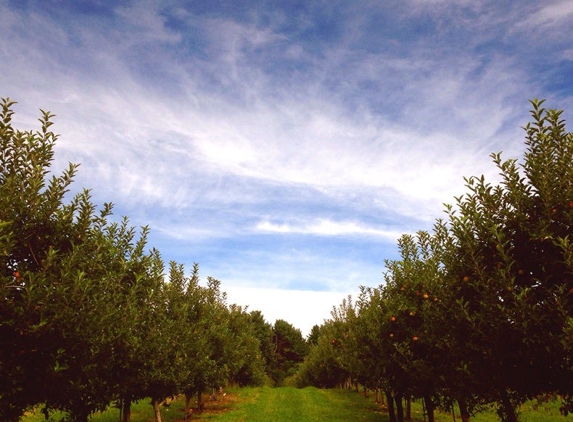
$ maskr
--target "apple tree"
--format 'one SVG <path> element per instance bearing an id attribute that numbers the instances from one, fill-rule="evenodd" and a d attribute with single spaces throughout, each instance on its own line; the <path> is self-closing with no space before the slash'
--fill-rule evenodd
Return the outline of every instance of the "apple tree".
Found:
<path id="1" fill-rule="evenodd" d="M 573 248 L 570 241 L 573 232 L 573 168 L 573 136 L 565 131 L 565 124 L 559 111 L 543 109 L 541 101 L 533 100 L 532 121 L 526 127 L 526 150 L 521 165 L 515 160 L 502 161 L 500 154 L 492 154 L 493 161 L 500 170 L 501 183 L 494 186 L 482 177 L 466 178 L 468 193 L 456 199 L 456 206 L 448 208 L 448 227 L 452 240 L 451 257 L 445 264 L 452 289 L 456 291 L 460 322 L 465 328 L 463 341 L 459 342 L 463 352 L 467 371 L 483 382 L 489 385 L 488 399 L 500 402 L 500 414 L 505 421 L 516 422 L 515 407 L 524 400 L 550 391 L 568 395 L 572 393 L 569 345 L 564 328 L 571 322 L 573 300 Z M 486 389 L 478 389 L 476 393 L 483 394 Z"/>
<path id="2" fill-rule="evenodd" d="M 57 136 L 50 130 L 53 115 L 42 111 L 40 131 L 19 131 L 12 126 L 13 103 L 7 99 L 2 101 L 0 119 L 0 236 L 2 246 L 0 253 L 1 300 L 0 305 L 0 411 L 1 420 L 14 421 L 28 408 L 39 403 L 45 403 L 45 412 L 55 408 L 68 412 L 71 420 L 84 421 L 93 411 L 105 408 L 113 396 L 118 382 L 112 366 L 122 343 L 129 342 L 131 322 L 126 316 L 136 312 L 132 299 L 145 288 L 145 283 L 154 275 L 158 259 L 145 251 L 147 230 L 143 229 L 139 237 L 126 219 L 115 223 L 111 218 L 112 205 L 105 204 L 100 212 L 96 212 L 88 190 L 82 190 L 67 203 L 63 200 L 73 181 L 77 166 L 72 164 L 59 176 L 49 175 Z"/>

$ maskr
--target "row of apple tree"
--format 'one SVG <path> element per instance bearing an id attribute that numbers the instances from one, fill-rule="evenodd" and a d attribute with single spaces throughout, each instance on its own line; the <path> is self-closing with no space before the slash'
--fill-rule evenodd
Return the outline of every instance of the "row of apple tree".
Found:
<path id="1" fill-rule="evenodd" d="M 386 392 L 392 421 L 403 420 L 402 398 L 408 397 L 423 398 L 431 422 L 435 407 L 448 408 L 458 405 L 464 421 L 484 407 L 495 405 L 502 421 L 517 422 L 516 408 L 527 399 L 560 396 L 564 401 L 562 410 L 565 415 L 572 405 L 565 400 L 573 394 L 573 134 L 567 133 L 560 111 L 543 109 L 541 101 L 533 100 L 532 120 L 527 127 L 523 160 L 502 160 L 500 154 L 491 154 L 500 174 L 499 184 L 488 183 L 483 176 L 466 178 L 466 193 L 455 199 L 455 205 L 446 207 L 446 217 L 436 221 L 432 231 L 421 231 L 413 235 L 403 235 L 398 242 L 400 259 L 386 262 L 384 282 L 377 288 L 363 288 L 354 302 L 349 299 L 332 312 L 333 318 L 314 330 L 314 346 L 297 374 L 298 385 L 333 386 L 350 376 L 365 386 Z"/>
<path id="2" fill-rule="evenodd" d="M 258 311 L 249 312 L 239 306 L 228 305 L 218 280 L 211 278 L 201 282 L 196 264 L 187 276 L 183 266 L 172 262 L 166 267 L 158 251 L 147 247 L 148 229 L 135 230 L 127 220 L 114 220 L 110 203 L 98 211 L 85 189 L 66 202 L 65 196 L 71 188 L 77 166 L 72 164 L 59 177 L 50 173 L 57 136 L 51 131 L 52 115 L 43 111 L 40 131 L 19 131 L 12 126 L 13 103 L 6 98 L 0 107 L 0 420 L 17 422 L 26 410 L 40 405 L 47 417 L 55 410 L 63 411 L 69 421 L 86 421 L 93 412 L 104 409 L 112 403 L 120 407 L 122 421 L 129 421 L 131 402 L 151 397 L 157 420 L 161 420 L 159 406 L 168 397 L 185 393 L 188 409 L 192 396 L 201 399 L 202 393 L 230 382 L 241 384 L 261 383 L 265 375 L 279 382 L 306 353 L 306 345 L 299 331 L 283 320 L 269 325 Z M 299 354 L 293 358 L 282 351 L 292 349 L 297 344 Z"/>

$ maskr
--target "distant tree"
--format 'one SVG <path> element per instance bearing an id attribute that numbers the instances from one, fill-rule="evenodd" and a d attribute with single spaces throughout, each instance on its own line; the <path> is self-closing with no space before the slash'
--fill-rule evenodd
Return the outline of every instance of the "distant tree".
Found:
<path id="1" fill-rule="evenodd" d="M 328 320 L 321 327 L 315 331 L 320 331 L 315 343 L 311 344 L 309 351 L 304 360 L 298 367 L 294 380 L 294 384 L 298 387 L 315 386 L 319 388 L 331 388 L 340 387 L 348 380 L 349 372 L 345 369 L 348 365 L 345 349 L 347 340 L 346 329 L 346 325 L 344 322 Z"/>
<path id="2" fill-rule="evenodd" d="M 273 371 L 272 377 L 276 384 L 280 385 L 285 378 L 295 374 L 300 363 L 301 363 L 308 352 L 308 346 L 302 335 L 301 331 L 282 319 L 275 320 L 273 331 L 273 339 L 275 350 L 275 367 Z"/>
<path id="3" fill-rule="evenodd" d="M 318 343 L 319 335 L 320 337 L 321 326 L 316 324 L 312 327 L 311 331 L 307 337 L 307 342 L 310 346 L 315 345 Z"/>
<path id="4" fill-rule="evenodd" d="M 260 346 L 260 352 L 265 374 L 270 377 L 275 361 L 273 335 L 273 326 L 263 318 L 264 317 L 260 311 L 255 310 L 250 312 L 251 323 L 253 326 L 253 335 L 258 339 Z"/>
<path id="5" fill-rule="evenodd" d="M 231 350 L 229 366 L 231 373 L 229 381 L 243 386 L 252 385 L 262 385 L 265 368 L 263 357 L 261 351 L 261 344 L 255 332 L 255 326 L 252 320 L 252 315 L 240 306 L 234 305 L 229 305 L 229 325 L 231 337 L 227 345 Z"/>

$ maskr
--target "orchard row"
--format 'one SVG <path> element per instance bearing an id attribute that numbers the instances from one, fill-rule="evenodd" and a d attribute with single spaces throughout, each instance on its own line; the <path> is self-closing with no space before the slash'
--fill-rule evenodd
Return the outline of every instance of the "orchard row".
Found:
<path id="1" fill-rule="evenodd" d="M 73 181 L 77 166 L 71 165 L 61 176 L 50 176 L 49 170 L 57 137 L 50 129 L 52 115 L 43 111 L 40 132 L 20 131 L 12 127 L 13 103 L 4 99 L 1 104 L 0 127 L 0 421 L 18 421 L 26 410 L 40 405 L 47 417 L 54 410 L 63 411 L 69 421 L 85 422 L 93 412 L 105 409 L 111 402 L 120 407 L 123 421 L 130 421 L 131 402 L 151 397 L 158 422 L 160 418 L 159 406 L 169 397 L 185 393 L 188 409 L 192 397 L 197 397 L 200 409 L 202 395 L 230 382 L 240 384 L 261 384 L 267 376 L 279 382 L 306 352 L 306 344 L 300 332 L 280 319 L 272 326 L 265 322 L 260 312 L 247 312 L 241 307 L 227 304 L 218 280 L 210 278 L 202 284 L 196 264 L 188 277 L 183 267 L 173 262 L 166 268 L 158 251 L 147 249 L 147 227 L 138 233 L 126 220 L 112 221 L 112 205 L 106 203 L 98 213 L 85 189 L 66 204 L 63 200 Z"/>
<path id="2" fill-rule="evenodd" d="M 385 282 L 377 288 L 364 288 L 354 304 L 350 299 L 334 310 L 332 319 L 314 330 L 315 344 L 296 377 L 298 385 L 333 386 L 350 377 L 368 387 L 387 392 L 392 418 L 403 419 L 402 397 L 423 398 L 432 422 L 433 408 L 458 406 L 465 421 L 486 405 L 497 405 L 502 421 L 517 422 L 515 409 L 525 400 L 537 397 L 563 397 L 563 414 L 572 407 L 565 399 L 573 395 L 573 135 L 567 132 L 559 111 L 543 109 L 541 101 L 533 101 L 532 122 L 525 127 L 526 139 L 523 161 L 502 160 L 500 154 L 491 154 L 500 174 L 500 184 L 492 185 L 482 177 L 466 178 L 467 193 L 455 199 L 455 205 L 446 207 L 446 217 L 436 221 L 432 231 L 402 236 L 398 243 L 400 259 L 386 262 Z"/>

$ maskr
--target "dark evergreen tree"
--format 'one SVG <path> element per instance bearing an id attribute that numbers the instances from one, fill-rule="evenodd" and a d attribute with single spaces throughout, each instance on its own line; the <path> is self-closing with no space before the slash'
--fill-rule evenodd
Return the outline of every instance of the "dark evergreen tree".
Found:
<path id="1" fill-rule="evenodd" d="M 308 352 L 308 346 L 302 335 L 301 331 L 289 323 L 281 319 L 275 321 L 273 329 L 274 355 L 275 366 L 273 369 L 272 377 L 276 384 L 280 385 L 285 378 L 295 374 L 299 364 L 301 363 Z"/>

